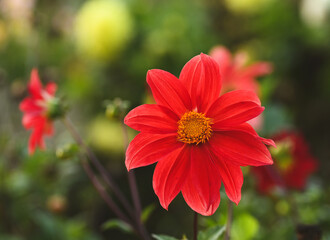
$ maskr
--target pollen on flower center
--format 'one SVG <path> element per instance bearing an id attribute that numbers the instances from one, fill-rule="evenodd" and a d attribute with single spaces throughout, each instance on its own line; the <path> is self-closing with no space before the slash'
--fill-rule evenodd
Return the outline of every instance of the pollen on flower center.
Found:
<path id="1" fill-rule="evenodd" d="M 178 140 L 185 143 L 192 144 L 197 144 L 206 142 L 211 137 L 212 131 L 211 125 L 213 121 L 209 118 L 205 117 L 205 115 L 201 113 L 198 113 L 194 111 L 190 111 L 185 113 L 178 122 Z"/>

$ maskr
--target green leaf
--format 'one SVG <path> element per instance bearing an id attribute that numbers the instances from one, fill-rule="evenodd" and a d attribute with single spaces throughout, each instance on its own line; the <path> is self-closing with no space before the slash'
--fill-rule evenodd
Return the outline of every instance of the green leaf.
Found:
<path id="1" fill-rule="evenodd" d="M 215 240 L 219 239 L 219 238 L 225 231 L 225 226 L 213 226 L 215 227 L 208 228 L 208 229 L 204 231 L 200 231 L 198 235 L 198 240 Z"/>
<path id="2" fill-rule="evenodd" d="M 150 204 L 150 205 L 143 209 L 141 216 L 141 219 L 144 224 L 147 220 L 148 220 L 150 216 L 153 212 L 155 209 L 155 204 Z"/>
<path id="3" fill-rule="evenodd" d="M 164 235 L 160 235 L 152 234 L 152 237 L 157 240 L 178 240 L 178 239 L 173 237 Z"/>
<path id="4" fill-rule="evenodd" d="M 244 213 L 236 217 L 236 218 L 233 223 L 231 231 L 232 240 L 247 240 L 254 239 L 254 238 L 257 233 L 259 228 L 259 224 L 256 218 L 248 214 Z"/>
<path id="5" fill-rule="evenodd" d="M 118 219 L 115 219 L 107 221 L 103 224 L 102 225 L 102 229 L 105 230 L 113 228 L 116 228 L 122 230 L 124 232 L 129 233 L 133 233 L 133 230 L 131 226 L 124 222 Z"/>

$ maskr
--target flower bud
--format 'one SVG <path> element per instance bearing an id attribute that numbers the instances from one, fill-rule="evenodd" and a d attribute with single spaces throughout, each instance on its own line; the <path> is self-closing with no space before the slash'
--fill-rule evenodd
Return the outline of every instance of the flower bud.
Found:
<path id="1" fill-rule="evenodd" d="M 54 120 L 60 118 L 62 118 L 65 114 L 68 108 L 61 100 L 62 99 L 57 98 L 53 97 L 55 98 L 51 98 L 48 102 L 47 100 L 47 109 L 46 116 L 49 118 L 47 119 Z"/>
<path id="2" fill-rule="evenodd" d="M 61 147 L 57 148 L 56 153 L 57 158 L 64 160 L 67 159 L 74 157 L 78 152 L 79 148 L 78 145 L 74 144 L 71 143 Z"/>
<path id="3" fill-rule="evenodd" d="M 125 116 L 128 110 L 130 104 L 129 101 L 120 99 L 121 98 L 116 98 L 112 101 L 110 101 L 106 103 L 106 111 L 105 113 L 107 118 L 112 119 L 120 119 L 124 116 Z"/>

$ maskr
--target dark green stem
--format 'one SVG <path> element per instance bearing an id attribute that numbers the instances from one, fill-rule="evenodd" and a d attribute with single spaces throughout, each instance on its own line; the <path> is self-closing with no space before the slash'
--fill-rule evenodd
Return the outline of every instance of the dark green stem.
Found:
<path id="1" fill-rule="evenodd" d="M 63 119 L 64 124 L 67 128 L 71 134 L 72 136 L 78 144 L 80 146 L 83 148 L 91 162 L 94 166 L 100 173 L 105 183 L 107 184 L 117 197 L 124 207 L 129 214 L 132 214 L 133 210 L 129 203 L 126 199 L 113 180 L 109 174 L 105 169 L 91 150 L 84 142 L 79 134 L 74 127 L 71 121 L 68 117 L 67 117 Z"/>
<path id="2" fill-rule="evenodd" d="M 228 199 L 228 205 L 227 216 L 227 220 L 226 227 L 225 236 L 224 240 L 230 240 L 231 236 L 231 227 L 233 219 L 233 206 L 232 202 Z"/>
<path id="3" fill-rule="evenodd" d="M 134 228 L 134 226 L 132 223 L 126 216 L 118 207 L 112 199 L 111 199 L 106 191 L 93 172 L 89 165 L 87 161 L 82 160 L 82 165 L 87 175 L 90 179 L 96 189 L 104 200 L 108 206 L 120 219 L 124 221 L 130 225 Z"/>
<path id="4" fill-rule="evenodd" d="M 198 214 L 196 211 L 194 214 L 193 229 L 193 235 L 194 233 L 193 238 L 195 240 L 197 240 L 198 232 Z"/>
<path id="5" fill-rule="evenodd" d="M 139 228 L 140 232 L 145 240 L 146 240 L 150 239 L 149 235 L 146 229 L 141 220 L 141 215 L 142 209 L 138 190 L 136 182 L 135 174 L 131 169 L 128 173 L 128 179 L 131 193 L 135 210 L 135 216 L 136 222 Z M 125 152 L 128 146 L 129 142 L 129 140 L 128 133 L 126 125 L 121 120 L 122 131 L 123 131 L 124 148 Z"/>

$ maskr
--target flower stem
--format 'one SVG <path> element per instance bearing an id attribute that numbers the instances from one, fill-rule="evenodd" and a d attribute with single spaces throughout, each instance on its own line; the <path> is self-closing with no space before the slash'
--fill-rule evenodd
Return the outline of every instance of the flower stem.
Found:
<path id="1" fill-rule="evenodd" d="M 93 184 L 100 195 L 104 200 L 108 206 L 120 219 L 124 221 L 130 225 L 134 228 L 134 226 L 132 223 L 126 216 L 118 207 L 115 203 L 109 196 L 106 191 L 93 172 L 90 166 L 87 161 L 82 160 L 82 165 L 87 175 L 90 179 Z"/>
<path id="2" fill-rule="evenodd" d="M 198 214 L 196 211 L 194 214 L 193 229 L 193 234 L 194 232 L 193 239 L 196 240 L 197 240 L 198 230 Z"/>
<path id="3" fill-rule="evenodd" d="M 149 235 L 141 221 L 141 215 L 142 209 L 138 190 L 136 182 L 135 174 L 131 169 L 128 173 L 128 179 L 131 193 L 135 210 L 135 216 L 136 222 L 142 235 L 144 238 L 146 240 L 150 239 Z M 124 152 L 127 148 L 129 143 L 129 140 L 127 128 L 125 124 L 121 121 L 124 143 Z"/>
<path id="4" fill-rule="evenodd" d="M 126 199 L 113 180 L 106 170 L 104 168 L 95 155 L 90 149 L 84 142 L 79 134 L 74 127 L 71 121 L 68 117 L 63 118 L 63 122 L 66 127 L 69 131 L 79 146 L 83 148 L 91 162 L 94 166 L 100 173 L 104 181 L 110 188 L 118 198 L 123 205 L 126 210 L 129 214 L 133 214 L 133 210 L 129 203 Z"/>
<path id="5" fill-rule="evenodd" d="M 132 170 L 128 172 L 129 183 L 133 200 L 134 206 L 136 211 L 136 215 L 140 217 L 141 213 L 141 205 L 138 190 L 137 186 L 134 172 Z M 121 124 L 123 133 L 124 143 L 124 150 L 126 150 L 128 146 L 129 140 L 128 136 L 128 132 L 126 126 L 122 121 Z"/>
<path id="6" fill-rule="evenodd" d="M 231 236 L 231 227 L 233 219 L 233 206 L 232 202 L 228 199 L 228 205 L 227 216 L 227 220 L 226 227 L 225 236 L 224 240 L 230 240 Z"/>

